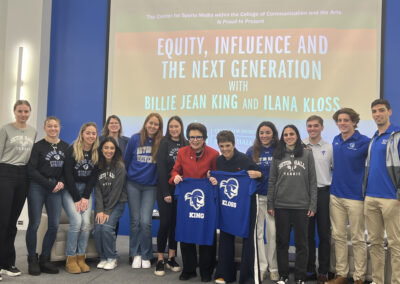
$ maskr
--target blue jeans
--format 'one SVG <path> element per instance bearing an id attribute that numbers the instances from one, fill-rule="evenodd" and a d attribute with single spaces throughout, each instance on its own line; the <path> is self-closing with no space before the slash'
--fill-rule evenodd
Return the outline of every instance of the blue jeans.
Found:
<path id="1" fill-rule="evenodd" d="M 29 188 L 28 195 L 28 207 L 29 223 L 26 235 L 26 244 L 29 256 L 36 256 L 37 232 L 41 220 L 43 204 L 45 205 L 48 218 L 48 228 L 43 240 L 41 255 L 50 256 L 51 250 L 55 241 L 59 224 L 60 214 L 61 216 L 62 194 L 62 190 L 54 193 L 44 188 L 40 185 L 32 181 Z"/>
<path id="2" fill-rule="evenodd" d="M 62 196 L 63 207 L 69 219 L 70 225 L 67 237 L 66 250 L 66 256 L 82 255 L 85 254 L 86 249 L 90 233 L 91 225 L 90 223 L 92 203 L 92 195 L 89 199 L 89 203 L 88 208 L 85 212 L 79 212 L 76 210 L 75 203 L 72 198 L 69 192 L 65 189 Z M 86 184 L 84 183 L 76 183 L 76 188 L 81 195 L 84 191 Z"/>
<path id="3" fill-rule="evenodd" d="M 116 234 L 115 229 L 116 225 L 120 218 L 125 208 L 125 202 L 121 202 L 117 203 L 109 217 L 109 220 L 103 224 L 95 223 L 94 228 L 94 236 L 96 248 L 101 260 L 105 260 L 109 258 L 120 258 L 116 250 Z"/>
<path id="4" fill-rule="evenodd" d="M 142 260 L 150 260 L 152 257 L 152 214 L 154 207 L 156 196 L 156 186 L 151 186 L 141 185 L 135 182 L 128 180 L 127 183 L 127 190 L 130 219 L 130 242 L 129 255 L 133 257 L 138 255 L 142 256 Z"/>

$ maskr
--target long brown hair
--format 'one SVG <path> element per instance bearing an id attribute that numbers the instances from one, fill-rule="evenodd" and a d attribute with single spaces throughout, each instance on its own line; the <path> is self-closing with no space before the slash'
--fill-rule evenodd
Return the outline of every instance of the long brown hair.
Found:
<path id="1" fill-rule="evenodd" d="M 139 133 L 140 133 L 140 146 L 144 145 L 147 138 L 149 138 L 146 128 L 147 123 L 152 117 L 156 117 L 158 119 L 159 123 L 159 128 L 157 132 L 154 136 L 154 141 L 151 147 L 152 147 L 151 154 L 153 163 L 154 162 L 156 161 L 156 154 L 157 154 L 160 142 L 163 136 L 162 132 L 163 130 L 163 120 L 160 114 L 156 113 L 150 113 L 146 118 L 142 127 Z"/>
<path id="2" fill-rule="evenodd" d="M 103 169 L 106 168 L 107 164 L 106 159 L 103 154 L 102 149 L 105 143 L 110 142 L 114 145 L 115 149 L 114 156 L 112 157 L 111 164 L 110 164 L 112 168 L 120 167 L 124 167 L 124 164 L 122 152 L 118 145 L 116 141 L 113 137 L 108 136 L 104 138 L 104 140 L 100 143 L 99 150 L 99 160 L 98 165 L 99 169 Z"/>
<path id="3" fill-rule="evenodd" d="M 171 139 L 171 135 L 169 131 L 169 126 L 170 122 L 174 120 L 178 122 L 180 124 L 181 128 L 181 132 L 179 136 L 179 142 L 183 147 L 183 145 L 187 145 L 187 142 L 184 136 L 184 127 L 182 119 L 178 116 L 173 116 L 168 120 L 167 124 L 167 128 L 166 130 L 165 137 Z"/>
<path id="4" fill-rule="evenodd" d="M 260 129 L 265 126 L 270 128 L 272 130 L 273 134 L 272 140 L 271 143 L 271 147 L 276 147 L 279 141 L 279 135 L 277 130 L 275 126 L 272 122 L 268 121 L 262 121 L 257 128 L 256 135 L 256 137 L 253 144 L 253 161 L 258 164 L 262 148 L 263 146 L 259 136 Z"/>

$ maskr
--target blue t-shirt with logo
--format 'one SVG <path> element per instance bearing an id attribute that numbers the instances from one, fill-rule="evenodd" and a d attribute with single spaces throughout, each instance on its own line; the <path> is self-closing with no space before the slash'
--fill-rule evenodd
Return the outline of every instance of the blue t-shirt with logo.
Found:
<path id="1" fill-rule="evenodd" d="M 397 126 L 390 125 L 386 131 L 380 135 L 379 134 L 378 130 L 375 134 L 375 136 L 372 142 L 370 153 L 370 165 L 366 190 L 366 195 L 372 197 L 384 198 L 391 199 L 397 199 L 396 194 L 396 190 L 386 168 L 386 151 L 388 140 L 392 132 L 397 132 L 400 130 Z M 400 142 L 398 146 L 400 150 Z"/>
<path id="2" fill-rule="evenodd" d="M 246 171 L 233 172 L 213 171 L 210 174 L 218 180 L 218 211 L 217 228 L 229 234 L 245 238 L 248 238 L 249 227 L 250 211 L 251 195 L 255 193 L 257 189 L 257 186 L 255 180 L 250 178 Z"/>
<path id="3" fill-rule="evenodd" d="M 216 217 L 217 213 L 216 204 L 217 194 L 216 187 L 211 184 L 208 178 L 199 179 L 189 178 L 184 178 L 184 180 L 177 185 L 175 189 L 175 196 L 177 200 L 177 215 L 175 235 L 176 241 L 181 242 L 203 245 L 212 245 L 214 241 L 214 235 L 216 227 Z"/>
<path id="4" fill-rule="evenodd" d="M 344 141 L 341 134 L 334 137 L 333 144 L 333 160 L 334 164 L 332 174 L 332 183 L 330 188 L 331 194 L 337 197 L 355 200 L 363 200 L 362 187 L 363 178 L 365 170 L 365 161 L 368 154 L 368 150 L 370 139 L 366 136 L 361 134 L 356 130 L 354 134 L 346 140 Z"/>

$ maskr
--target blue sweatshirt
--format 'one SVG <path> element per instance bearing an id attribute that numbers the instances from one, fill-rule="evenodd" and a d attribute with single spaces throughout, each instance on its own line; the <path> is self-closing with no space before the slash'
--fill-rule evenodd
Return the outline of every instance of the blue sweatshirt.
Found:
<path id="1" fill-rule="evenodd" d="M 275 148 L 271 147 L 262 147 L 262 149 L 260 155 L 259 160 L 257 164 L 265 179 L 261 182 L 257 182 L 257 193 L 261 195 L 267 195 L 268 189 L 268 183 L 270 170 L 270 166 L 272 159 L 272 154 Z M 253 147 L 251 147 L 247 150 L 246 155 L 248 155 L 253 161 Z"/>
<path id="2" fill-rule="evenodd" d="M 386 166 L 387 146 L 388 141 L 390 136 L 393 132 L 399 132 L 400 128 L 391 124 L 386 131 L 380 135 L 377 130 L 371 142 L 370 150 L 369 163 L 369 170 L 367 173 L 368 177 L 367 181 L 366 194 L 367 196 L 374 197 L 392 199 L 397 199 L 397 190 L 394 185 L 390 177 Z M 397 146 L 400 153 L 400 142 Z"/>
<path id="3" fill-rule="evenodd" d="M 331 194 L 337 197 L 355 200 L 363 200 L 362 185 L 365 168 L 365 162 L 368 152 L 368 148 L 370 140 L 367 136 L 361 134 L 356 130 L 354 134 L 346 140 L 344 141 L 341 134 L 334 137 L 333 144 L 333 160 L 334 164 L 332 174 Z"/>
<path id="4" fill-rule="evenodd" d="M 153 143 L 153 138 L 147 138 L 143 146 L 140 146 L 140 132 L 132 136 L 129 141 L 126 150 L 124 158 L 127 170 L 127 179 L 138 183 L 142 185 L 156 185 L 158 180 L 158 173 L 156 164 L 153 160 L 151 155 L 151 151 Z"/>

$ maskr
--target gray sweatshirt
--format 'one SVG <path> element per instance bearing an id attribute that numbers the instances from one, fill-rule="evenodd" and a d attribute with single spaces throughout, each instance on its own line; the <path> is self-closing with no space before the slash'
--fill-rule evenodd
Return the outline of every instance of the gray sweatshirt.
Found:
<path id="1" fill-rule="evenodd" d="M 126 171 L 124 165 L 118 165 L 117 167 L 113 168 L 108 167 L 104 169 L 99 170 L 97 182 L 95 186 L 95 214 L 102 212 L 108 215 L 111 214 L 116 204 L 120 202 L 127 202 L 126 185 Z"/>
<path id="2" fill-rule="evenodd" d="M 304 209 L 316 212 L 317 204 L 317 185 L 316 174 L 313 155 L 311 149 L 304 149 L 302 157 L 294 157 L 293 152 L 289 150 L 286 150 L 284 157 L 279 160 L 273 158 L 270 170 L 268 196 L 268 210 L 274 210 L 275 208 L 290 209 Z"/>
<path id="3" fill-rule="evenodd" d="M 0 128 L 0 163 L 10 164 L 16 166 L 23 166 L 27 164 L 29 160 L 32 148 L 34 144 L 36 136 L 36 131 L 33 127 L 28 125 L 25 129 L 20 129 L 16 127 L 11 123 L 9 123 Z"/>

